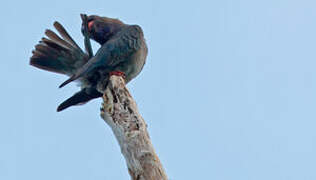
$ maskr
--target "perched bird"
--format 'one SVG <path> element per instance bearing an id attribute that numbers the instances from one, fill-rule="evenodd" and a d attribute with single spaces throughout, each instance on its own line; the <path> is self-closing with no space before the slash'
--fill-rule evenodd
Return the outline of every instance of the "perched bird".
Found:
<path id="1" fill-rule="evenodd" d="M 55 22 L 54 26 L 62 37 L 60 37 L 51 30 L 46 30 L 45 34 L 49 38 L 44 38 L 37 44 L 32 52 L 33 54 L 30 60 L 30 64 L 38 68 L 70 76 L 70 78 L 59 86 L 62 87 L 71 82 L 78 79 L 81 85 L 81 90 L 59 105 L 56 111 L 61 111 L 73 105 L 83 104 L 94 98 L 102 97 L 102 93 L 98 91 L 98 87 L 107 85 L 110 75 L 120 75 L 124 77 L 127 84 L 140 73 L 145 63 L 147 55 L 147 47 L 141 27 L 137 25 L 128 25 L 117 19 L 115 19 L 93 15 L 91 16 L 81 15 L 82 21 L 82 33 L 84 36 L 85 52 L 81 49 L 71 37 L 60 23 Z M 101 45 L 101 46 L 94 56 L 89 39 L 93 39 Z"/>

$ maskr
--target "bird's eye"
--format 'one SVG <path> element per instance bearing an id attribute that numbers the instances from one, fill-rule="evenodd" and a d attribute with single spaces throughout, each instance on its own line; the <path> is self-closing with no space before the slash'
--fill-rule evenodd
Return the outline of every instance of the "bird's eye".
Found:
<path id="1" fill-rule="evenodd" d="M 89 23 L 88 21 L 88 29 L 90 32 L 94 23 L 94 21 L 90 21 Z"/>

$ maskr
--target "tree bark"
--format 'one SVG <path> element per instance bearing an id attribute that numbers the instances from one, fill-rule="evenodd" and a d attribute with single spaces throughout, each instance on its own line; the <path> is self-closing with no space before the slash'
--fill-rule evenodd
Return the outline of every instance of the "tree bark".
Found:
<path id="1" fill-rule="evenodd" d="M 112 75 L 106 88 L 103 92 L 103 102 L 101 110 L 101 116 L 111 128 L 120 146 L 123 155 L 126 161 L 127 167 L 132 180 L 167 180 L 166 174 L 158 157 L 155 152 L 148 133 L 147 130 L 147 125 L 139 113 L 136 104 L 125 85 L 124 79 L 118 76 Z"/>

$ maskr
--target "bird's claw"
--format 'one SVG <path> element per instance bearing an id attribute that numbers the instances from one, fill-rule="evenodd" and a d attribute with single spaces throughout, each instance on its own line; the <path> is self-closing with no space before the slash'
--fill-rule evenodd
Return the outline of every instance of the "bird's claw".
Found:
<path id="1" fill-rule="evenodd" d="M 89 37 L 90 34 L 88 28 L 88 19 L 86 14 L 80 14 L 82 21 L 83 26 L 82 27 L 82 31 L 83 35 Z"/>
<path id="2" fill-rule="evenodd" d="M 125 80 L 125 73 L 124 73 L 120 71 L 112 71 L 109 73 L 109 77 L 110 76 L 114 75 L 123 77 Z"/>
<path id="3" fill-rule="evenodd" d="M 91 45 L 90 38 L 89 40 L 90 34 L 88 24 L 88 18 L 86 14 L 80 14 L 82 21 L 82 33 L 84 36 L 85 49 L 87 54 L 88 54 L 89 58 L 92 58 L 93 54 L 93 51 Z"/>

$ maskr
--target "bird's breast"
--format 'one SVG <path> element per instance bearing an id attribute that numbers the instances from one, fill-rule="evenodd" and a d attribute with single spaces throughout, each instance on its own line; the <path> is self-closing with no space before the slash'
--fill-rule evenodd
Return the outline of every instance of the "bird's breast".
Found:
<path id="1" fill-rule="evenodd" d="M 141 71 L 142 70 L 146 60 L 147 54 L 147 47 L 145 42 L 143 42 L 140 48 L 136 51 L 129 57 L 127 57 L 127 59 L 124 63 L 119 66 L 117 70 L 120 71 L 124 72 L 126 76 L 126 83 L 127 83 L 137 76 Z"/>

